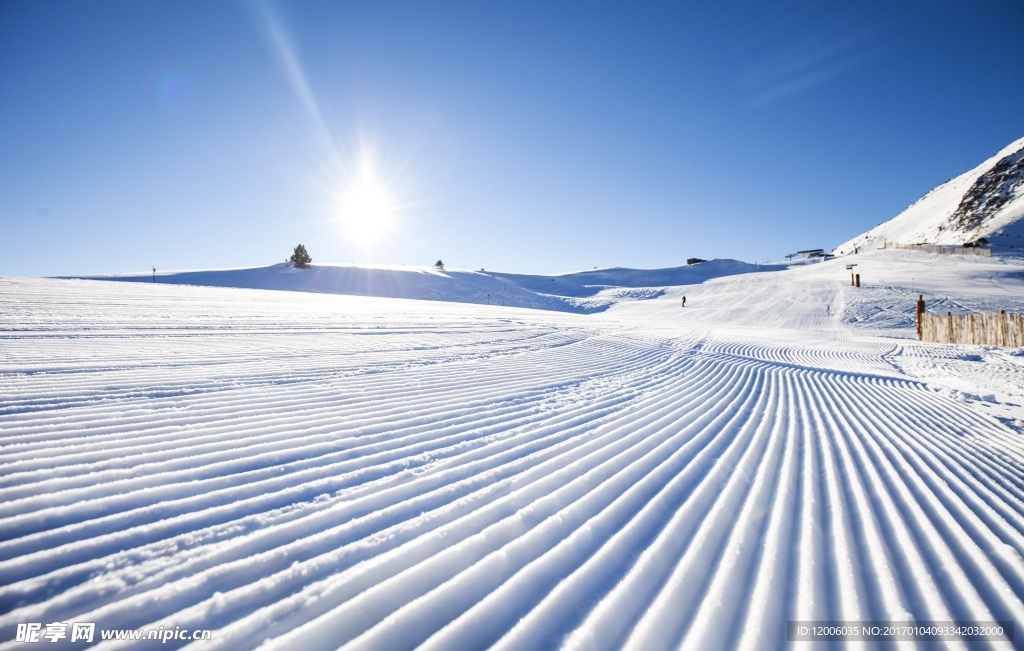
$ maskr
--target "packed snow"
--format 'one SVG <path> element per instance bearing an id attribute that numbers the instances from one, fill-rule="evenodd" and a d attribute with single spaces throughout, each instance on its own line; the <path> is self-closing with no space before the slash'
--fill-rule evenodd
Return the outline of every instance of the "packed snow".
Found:
<path id="1" fill-rule="evenodd" d="M 1024 356 L 1019 349 L 918 343 L 913 334 L 914 300 L 923 293 L 931 309 L 1024 310 L 1024 260 L 1012 257 L 972 258 L 901 251 L 880 251 L 784 269 L 694 276 L 600 272 L 573 279 L 426 271 L 464 302 L 386 298 L 261 289 L 57 279 L 0 278 L 0 648 L 20 648 L 15 629 L 26 622 L 96 622 L 100 629 L 213 629 L 195 648 L 351 649 L 768 648 L 786 645 L 788 621 L 1011 621 L 1024 623 Z M 599 298 L 604 308 L 589 314 L 488 305 L 467 278 L 519 288 L 525 297 Z M 846 265 L 854 263 L 864 286 L 851 288 Z M 104 649 L 139 644 L 107 641 Z M 544 281 L 560 288 L 541 294 Z"/>

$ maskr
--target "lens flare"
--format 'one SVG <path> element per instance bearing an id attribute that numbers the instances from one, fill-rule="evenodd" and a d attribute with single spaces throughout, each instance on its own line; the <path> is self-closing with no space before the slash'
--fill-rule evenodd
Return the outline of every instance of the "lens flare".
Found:
<path id="1" fill-rule="evenodd" d="M 391 245 L 391 236 L 399 230 L 398 219 L 409 204 L 399 205 L 396 199 L 405 197 L 411 192 L 404 165 L 394 165 L 394 156 L 387 151 L 379 152 L 373 137 L 357 130 L 353 137 L 342 139 L 324 111 L 307 74 L 285 14 L 273 0 L 254 0 L 248 7 L 296 96 L 310 118 L 315 144 L 319 147 L 322 158 L 320 175 L 315 175 L 311 182 L 328 200 L 326 219 L 338 228 L 344 242 L 363 253 L 379 254 L 382 246 Z"/>

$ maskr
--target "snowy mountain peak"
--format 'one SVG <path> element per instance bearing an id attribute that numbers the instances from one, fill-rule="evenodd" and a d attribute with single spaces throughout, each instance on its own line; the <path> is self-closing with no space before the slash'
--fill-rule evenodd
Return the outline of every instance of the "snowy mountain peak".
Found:
<path id="1" fill-rule="evenodd" d="M 894 218 L 836 247 L 834 253 L 849 253 L 856 247 L 863 249 L 881 248 L 885 241 L 907 244 L 920 243 L 952 245 L 975 241 L 984 237 L 997 246 L 1024 248 L 1024 137 L 1012 143 L 977 167 L 938 186 Z"/>

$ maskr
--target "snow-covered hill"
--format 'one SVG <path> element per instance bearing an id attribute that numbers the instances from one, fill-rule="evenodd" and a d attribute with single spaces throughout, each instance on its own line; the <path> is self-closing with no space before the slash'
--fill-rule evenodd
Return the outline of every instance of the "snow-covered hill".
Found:
<path id="1" fill-rule="evenodd" d="M 644 281 L 622 270 L 522 281 L 610 301 L 608 310 L 586 315 L 498 306 L 238 288 L 48 279 L 0 280 L 0 649 L 29 648 L 15 637 L 27 625 L 96 624 L 95 635 L 213 632 L 194 649 L 548 649 L 785 649 L 788 622 L 1012 622 L 1019 637 L 1024 615 L 1024 359 L 1019 350 L 922 344 L 912 337 L 913 304 L 919 292 L 934 306 L 1024 309 L 1024 260 L 874 250 L 857 256 L 864 286 L 853 289 L 843 260 L 669 284 L 686 270 L 655 272 Z M 101 648 L 149 648 L 127 639 L 104 641 Z M 641 281 L 658 283 L 648 300 L 635 300 Z M 80 648 L 82 644 L 44 640 L 45 648 Z M 179 648 L 191 641 L 179 638 L 153 647 Z"/>
<path id="2" fill-rule="evenodd" d="M 850 253 L 857 247 L 862 250 L 880 247 L 884 241 L 906 244 L 927 244 L 960 245 L 984 237 L 997 247 L 1024 249 L 1024 137 L 1009 145 L 977 167 L 938 186 L 894 218 L 836 247 L 834 253 Z"/>
<path id="3" fill-rule="evenodd" d="M 657 295 L 662 287 L 696 284 L 714 278 L 752 272 L 782 270 L 782 266 L 756 265 L 733 260 L 711 260 L 699 264 L 663 269 L 643 270 L 616 268 L 547 276 L 444 269 L 429 267 L 315 264 L 308 269 L 298 269 L 285 263 L 267 267 L 208 271 L 163 272 L 157 275 L 157 283 L 259 289 L 266 289 L 485 304 L 584 313 L 601 311 L 622 300 L 642 299 Z M 151 274 L 94 276 L 92 279 L 138 282 L 153 282 Z"/>

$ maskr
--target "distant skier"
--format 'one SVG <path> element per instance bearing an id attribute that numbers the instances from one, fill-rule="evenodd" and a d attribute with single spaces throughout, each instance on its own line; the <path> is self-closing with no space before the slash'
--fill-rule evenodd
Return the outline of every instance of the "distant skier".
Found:
<path id="1" fill-rule="evenodd" d="M 686 301 L 686 299 L 685 294 L 682 298 L 681 307 L 685 307 Z"/>

